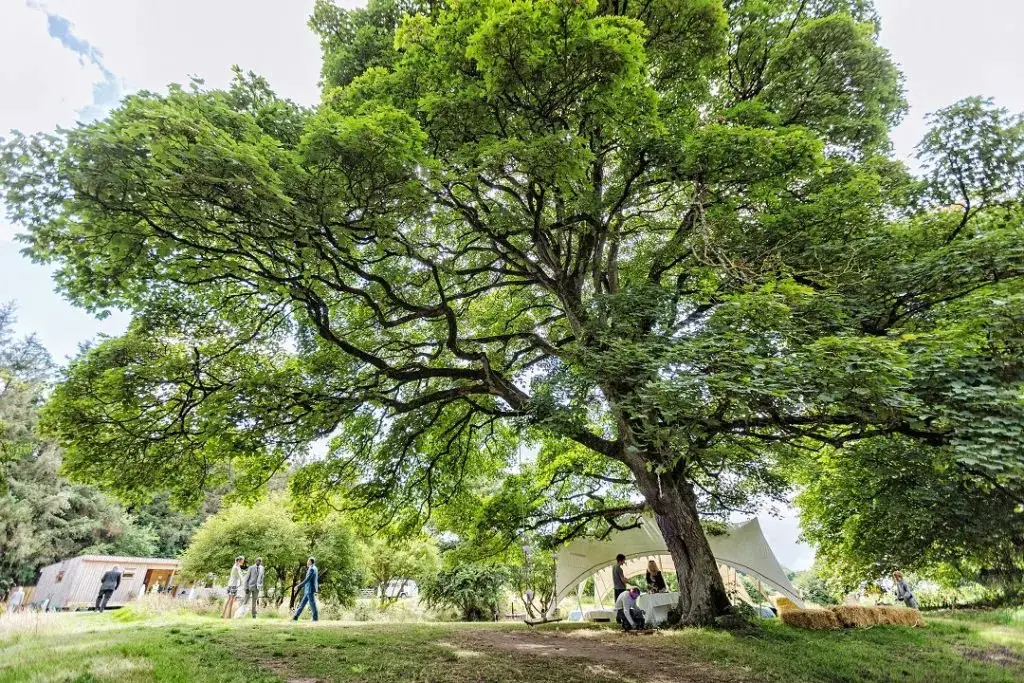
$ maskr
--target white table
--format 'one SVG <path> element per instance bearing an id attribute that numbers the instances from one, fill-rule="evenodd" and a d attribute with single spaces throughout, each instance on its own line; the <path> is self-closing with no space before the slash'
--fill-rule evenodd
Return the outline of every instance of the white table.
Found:
<path id="1" fill-rule="evenodd" d="M 668 616 L 669 609 L 674 607 L 678 604 L 679 596 L 679 592 L 670 592 L 666 593 L 649 593 L 640 595 L 637 599 L 636 603 L 637 607 L 645 613 L 645 618 L 648 625 L 652 626 L 656 626 L 666 621 Z"/>

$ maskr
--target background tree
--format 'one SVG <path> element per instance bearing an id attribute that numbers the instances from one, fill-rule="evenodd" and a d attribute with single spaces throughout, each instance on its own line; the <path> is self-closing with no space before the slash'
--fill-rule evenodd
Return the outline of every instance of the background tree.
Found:
<path id="1" fill-rule="evenodd" d="M 964 581 L 980 581 L 1014 596 L 1024 591 L 1024 515 L 1020 488 L 1002 486 L 971 473 L 951 452 L 919 448 L 910 440 L 887 440 L 827 453 L 810 462 L 805 472 L 805 487 L 798 497 L 805 537 L 816 546 L 822 575 L 838 583 L 845 593 L 863 581 L 876 579 L 898 569 L 956 585 Z"/>
<path id="2" fill-rule="evenodd" d="M 279 606 L 287 596 L 291 607 L 295 603 L 299 584 L 304 577 L 308 556 L 315 556 L 320 571 L 322 592 L 345 604 L 350 604 L 363 581 L 362 556 L 350 529 L 343 521 L 334 516 L 315 522 L 296 520 L 287 497 L 275 494 L 249 505 L 235 504 L 208 518 L 200 527 L 183 555 L 182 574 L 193 579 L 204 578 L 212 574 L 225 581 L 237 555 L 244 555 L 249 565 L 260 556 L 266 569 L 265 590 Z"/>
<path id="3" fill-rule="evenodd" d="M 53 363 L 48 353 L 34 337 L 16 339 L 13 330 L 16 320 L 14 303 L 0 304 L 0 465 L 16 462 L 32 454 L 39 444 L 35 430 L 45 387 L 54 369 Z M 8 471 L 4 467 L 0 486 L 6 486 Z"/>
<path id="4" fill-rule="evenodd" d="M 366 550 L 355 534 L 351 525 L 341 515 L 333 514 L 318 521 L 306 521 L 302 523 L 306 545 L 306 551 L 301 563 L 293 568 L 291 583 L 291 605 L 301 598 L 299 585 L 305 575 L 308 556 L 314 556 L 318 566 L 321 591 L 345 607 L 353 604 L 357 593 L 365 584 L 368 564 Z"/>
<path id="5" fill-rule="evenodd" d="M 823 577 L 819 562 L 816 562 L 810 569 L 794 572 L 789 577 L 791 582 L 805 600 L 822 606 L 839 604 L 844 594 L 834 583 Z"/>
<path id="6" fill-rule="evenodd" d="M 408 581 L 414 581 L 418 585 L 432 578 L 441 568 L 440 554 L 436 541 L 427 537 L 416 538 L 392 539 L 382 536 L 376 536 L 366 542 L 363 550 L 367 578 L 382 606 L 389 605 L 398 600 L 402 592 L 409 589 Z"/>
<path id="7" fill-rule="evenodd" d="M 88 546 L 81 550 L 82 554 L 110 555 L 134 557 L 151 557 L 158 556 L 160 550 L 158 534 L 151 527 L 139 525 L 136 520 L 127 515 L 123 515 L 110 538 Z"/>
<path id="8" fill-rule="evenodd" d="M 458 610 L 463 621 L 494 621 L 501 611 L 503 593 L 509 582 L 509 573 L 507 568 L 475 564 L 464 564 L 448 569 L 442 570 L 423 584 L 420 595 L 430 609 L 449 608 Z"/>
<path id="9" fill-rule="evenodd" d="M 213 574 L 225 582 L 237 555 L 244 555 L 248 563 L 261 556 L 266 570 L 264 587 L 268 594 L 272 594 L 279 605 L 291 587 L 291 578 L 295 567 L 305 562 L 307 544 L 300 525 L 293 520 L 283 500 L 267 498 L 250 507 L 239 505 L 230 506 L 207 519 L 199 528 L 182 557 L 182 574 L 189 578 L 200 579 Z"/>
<path id="10" fill-rule="evenodd" d="M 155 535 L 155 556 L 159 557 L 176 558 L 185 550 L 196 531 L 205 519 L 217 511 L 221 501 L 220 496 L 215 493 L 204 500 L 197 511 L 193 512 L 182 511 L 174 506 L 167 492 L 159 492 L 149 502 L 132 506 L 129 510 L 137 526 L 150 529 Z"/>
<path id="11" fill-rule="evenodd" d="M 515 589 L 517 597 L 524 602 L 527 616 L 532 619 L 543 617 L 553 605 L 555 594 L 555 559 L 551 551 L 530 548 L 530 552 L 514 553 L 510 563 L 511 575 L 511 582 Z M 532 600 L 528 600 L 528 591 L 532 596 Z"/>
<path id="12" fill-rule="evenodd" d="M 275 97 L 262 78 L 241 75 L 227 92 L 179 88 L 133 96 L 103 121 L 48 136 L 14 137 L 4 148 L 1 174 L 11 218 L 25 225 L 33 258 L 56 265 L 58 285 L 74 301 L 94 311 L 116 305 L 135 314 L 129 332 L 92 349 L 71 366 L 48 408 L 47 426 L 65 448 L 67 469 L 129 497 L 171 484 L 185 502 L 226 483 L 252 491 L 323 437 L 334 436 L 329 454 L 298 469 L 291 486 L 312 509 L 328 503 L 390 518 L 406 530 L 510 468 L 521 434 L 588 450 L 603 466 L 555 472 L 560 507 L 546 532 L 601 533 L 646 506 L 653 514 L 678 569 L 682 621 L 706 624 L 728 600 L 699 518 L 752 508 L 788 489 L 783 466 L 810 453 L 899 437 L 945 452 L 1002 486 L 1021 477 L 1019 337 L 1003 333 L 1024 316 L 1020 191 L 1022 147 L 1019 120 L 978 100 L 939 113 L 921 149 L 927 177 L 917 181 L 888 157 L 888 129 L 904 111 L 899 74 L 876 40 L 878 27 L 867 0 L 665 0 L 637 5 L 591 0 L 469 0 L 394 21 L 381 5 L 355 15 L 319 7 L 314 22 L 325 47 L 324 102 L 312 111 Z M 382 38 L 397 25 L 392 54 Z"/>
<path id="13" fill-rule="evenodd" d="M 116 551 L 120 554 L 153 554 L 149 530 L 133 523 L 116 503 L 93 486 L 70 483 L 60 475 L 61 456 L 54 444 L 41 439 L 36 432 L 38 414 L 53 368 L 50 356 L 33 337 L 18 339 L 13 335 L 14 305 L 0 306 L 0 591 L 13 583 L 32 584 L 42 566 L 86 552 Z"/>

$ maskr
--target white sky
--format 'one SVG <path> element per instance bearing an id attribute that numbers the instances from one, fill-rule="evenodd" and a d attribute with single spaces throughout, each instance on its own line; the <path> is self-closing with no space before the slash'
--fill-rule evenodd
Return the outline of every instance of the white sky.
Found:
<path id="1" fill-rule="evenodd" d="M 13 128 L 28 132 L 44 131 L 101 114 L 119 95 L 141 89 L 161 90 L 170 82 L 184 83 L 194 74 L 215 87 L 227 83 L 233 63 L 264 75 L 280 94 L 312 105 L 318 97 L 319 52 L 317 41 L 305 25 L 314 0 L 0 0 L 0 135 Z M 904 70 L 911 113 L 894 135 L 897 157 L 908 161 L 924 129 L 923 115 L 965 96 L 983 95 L 1014 111 L 1024 111 L 1024 2 L 1013 0 L 875 0 L 883 20 L 882 41 Z M 118 313 L 101 322 L 74 308 L 54 292 L 49 270 L 23 259 L 13 238 L 17 230 L 0 222 L 0 302 L 15 300 L 19 306 L 19 328 L 36 333 L 59 361 L 75 353 L 78 344 L 100 333 L 118 334 L 128 320 Z M 781 519 L 762 517 L 765 534 L 785 566 L 800 568 L 808 567 L 814 554 L 809 547 L 794 542 L 798 532 L 795 516 L 787 509 Z"/>

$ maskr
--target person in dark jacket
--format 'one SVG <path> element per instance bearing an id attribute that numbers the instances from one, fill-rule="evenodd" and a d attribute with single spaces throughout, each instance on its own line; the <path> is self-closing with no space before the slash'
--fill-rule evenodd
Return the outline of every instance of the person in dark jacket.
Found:
<path id="1" fill-rule="evenodd" d="M 626 559 L 625 555 L 620 553 L 616 557 L 616 564 L 612 567 L 613 589 L 613 599 L 617 600 L 622 593 L 626 591 L 627 587 L 623 567 L 625 563 Z"/>
<path id="2" fill-rule="evenodd" d="M 318 610 L 316 602 L 316 595 L 319 589 L 318 570 L 315 564 L 315 559 L 311 556 L 307 562 L 307 571 L 305 577 L 300 585 L 303 591 L 303 596 L 292 620 L 297 621 L 305 606 L 309 604 L 312 614 L 312 619 L 314 622 L 318 621 Z"/>
<path id="3" fill-rule="evenodd" d="M 122 573 L 119 567 L 115 566 L 104 574 L 101 579 L 101 584 L 95 607 L 96 611 L 103 613 L 113 592 L 119 587 L 121 579 Z"/>
<path id="4" fill-rule="evenodd" d="M 667 591 L 667 586 L 665 578 L 663 574 L 654 560 L 650 560 L 647 567 L 646 579 L 649 592 L 656 593 L 663 593 Z"/>

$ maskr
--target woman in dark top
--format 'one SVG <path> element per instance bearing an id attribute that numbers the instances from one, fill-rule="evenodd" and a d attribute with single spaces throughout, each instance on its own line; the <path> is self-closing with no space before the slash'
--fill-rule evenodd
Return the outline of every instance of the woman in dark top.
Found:
<path id="1" fill-rule="evenodd" d="M 646 575 L 646 579 L 649 592 L 660 593 L 668 591 L 664 576 L 653 559 L 648 562 L 648 569 Z"/>

